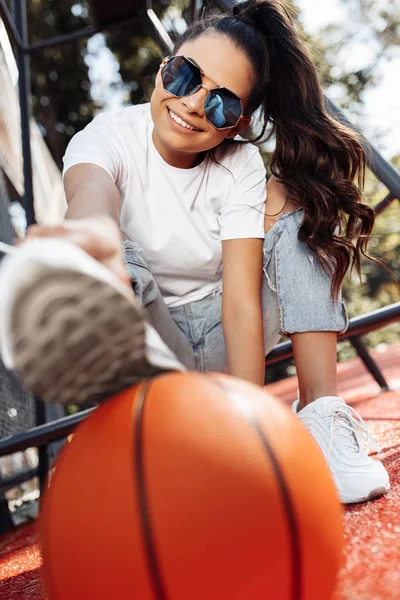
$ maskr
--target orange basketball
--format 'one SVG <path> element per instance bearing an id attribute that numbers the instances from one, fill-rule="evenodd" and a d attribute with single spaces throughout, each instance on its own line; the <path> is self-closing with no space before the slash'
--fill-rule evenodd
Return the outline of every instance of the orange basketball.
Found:
<path id="1" fill-rule="evenodd" d="M 61 453 L 44 497 L 40 522 L 44 580 L 50 600 L 326 600 L 331 596 L 342 559 L 343 535 L 340 503 L 322 454 L 309 434 L 290 410 L 255 386 L 226 376 L 191 374 L 165 375 L 131 388 L 107 402 L 85 421 Z"/>

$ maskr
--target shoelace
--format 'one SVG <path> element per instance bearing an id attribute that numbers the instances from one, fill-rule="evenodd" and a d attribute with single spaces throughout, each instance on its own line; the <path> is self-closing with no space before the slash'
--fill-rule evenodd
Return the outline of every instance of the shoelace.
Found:
<path id="1" fill-rule="evenodd" d="M 361 442 L 367 443 L 370 447 L 379 452 L 379 447 L 370 433 L 362 417 L 350 406 L 341 404 L 334 407 L 332 414 L 329 418 L 331 421 L 331 427 L 330 440 L 328 452 L 328 456 L 330 456 L 335 433 L 339 435 L 343 438 L 345 448 L 351 452 L 358 453 Z"/>

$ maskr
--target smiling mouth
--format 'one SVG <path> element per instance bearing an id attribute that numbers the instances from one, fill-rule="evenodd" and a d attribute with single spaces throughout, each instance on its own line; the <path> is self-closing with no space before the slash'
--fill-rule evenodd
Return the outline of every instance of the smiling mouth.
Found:
<path id="1" fill-rule="evenodd" d="M 178 124 L 184 128 L 190 130 L 198 132 L 201 131 L 188 123 L 186 122 L 177 115 L 170 109 L 168 107 L 168 112 L 170 117 Z"/>

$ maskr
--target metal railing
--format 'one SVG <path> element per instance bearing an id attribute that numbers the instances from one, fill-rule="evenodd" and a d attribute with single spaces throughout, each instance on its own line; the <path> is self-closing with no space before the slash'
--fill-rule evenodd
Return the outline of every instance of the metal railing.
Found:
<path id="1" fill-rule="evenodd" d="M 400 320 L 400 302 L 399 302 L 350 319 L 349 326 L 346 332 L 338 335 L 338 341 L 349 340 L 366 368 L 381 388 L 382 392 L 389 389 L 389 385 L 386 380 L 383 373 L 376 362 L 371 355 L 362 339 L 363 335 L 376 330 Z M 281 343 L 276 346 L 266 358 L 266 365 L 271 365 L 293 358 L 293 353 L 292 344 L 290 340 Z"/>

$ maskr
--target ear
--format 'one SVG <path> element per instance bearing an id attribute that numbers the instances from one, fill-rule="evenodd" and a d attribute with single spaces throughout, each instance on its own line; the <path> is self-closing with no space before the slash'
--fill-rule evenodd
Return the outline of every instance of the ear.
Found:
<path id="1" fill-rule="evenodd" d="M 236 126 L 232 129 L 229 132 L 226 137 L 230 139 L 236 137 L 234 136 L 240 135 L 242 131 L 243 131 L 250 125 L 251 119 L 251 118 L 246 116 L 242 116 L 240 120 Z"/>

